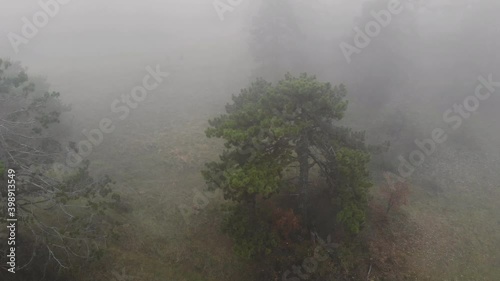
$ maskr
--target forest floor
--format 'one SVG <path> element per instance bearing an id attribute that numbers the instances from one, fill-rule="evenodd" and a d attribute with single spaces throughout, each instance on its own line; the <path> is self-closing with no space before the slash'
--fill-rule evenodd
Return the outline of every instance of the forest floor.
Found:
<path id="1" fill-rule="evenodd" d="M 204 192 L 205 186 L 200 172 L 205 162 L 215 160 L 222 147 L 220 142 L 207 139 L 203 133 L 207 125 L 206 120 L 193 118 L 161 130 L 131 124 L 111 136 L 99 148 L 100 154 L 93 157 L 92 166 L 96 172 L 108 174 L 117 182 L 117 187 L 127 208 L 118 214 L 120 223 L 114 228 L 119 238 L 109 242 L 103 259 L 79 274 L 79 280 L 106 281 L 174 280 L 181 281 L 218 280 L 256 281 L 257 268 L 249 262 L 239 259 L 233 254 L 230 240 L 219 232 L 218 207 L 222 201 L 221 197 L 208 194 L 197 205 L 195 200 L 200 198 L 198 191 Z M 500 280 L 500 197 L 499 186 L 483 186 L 473 187 L 462 185 L 450 186 L 438 192 L 422 184 L 412 184 L 409 204 L 401 209 L 403 216 L 393 215 L 391 229 L 393 235 L 412 238 L 393 240 L 392 247 L 397 251 L 404 252 L 405 268 L 416 280 L 456 281 L 463 280 Z M 179 209 L 179 205 L 191 207 L 198 212 L 187 221 Z M 116 273 L 129 277 L 119 279 Z"/>

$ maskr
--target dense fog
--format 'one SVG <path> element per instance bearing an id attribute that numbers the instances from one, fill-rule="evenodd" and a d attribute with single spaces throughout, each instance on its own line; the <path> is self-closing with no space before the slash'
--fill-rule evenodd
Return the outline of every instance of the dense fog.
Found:
<path id="1" fill-rule="evenodd" d="M 386 241 L 379 244 L 366 242 L 367 249 L 321 263 L 325 267 L 336 268 L 335 277 L 320 270 L 305 271 L 314 280 L 497 280 L 500 276 L 500 112 L 500 28 L 500 2 L 492 0 L 216 0 L 72 1 L 64 0 L 16 1 L 0 0 L 0 59 L 13 63 L 1 75 L 13 77 L 24 70 L 34 86 L 33 94 L 42 97 L 45 92 L 58 92 L 61 104 L 48 106 L 62 109 L 58 121 L 43 129 L 42 137 L 53 136 L 59 145 L 50 161 L 32 157 L 29 164 L 19 164 L 10 153 L 8 140 L 0 139 L 0 162 L 8 169 L 38 166 L 45 172 L 77 169 L 90 160 L 88 175 L 112 178 L 114 191 L 121 198 L 107 216 L 95 217 L 103 234 L 96 240 L 104 258 L 89 263 L 72 259 L 67 264 L 47 247 L 30 262 L 31 245 L 37 235 L 18 221 L 19 254 L 16 274 L 9 272 L 5 262 L 0 266 L 2 280 L 255 280 L 306 280 L 301 274 L 285 276 L 286 270 L 274 268 L 274 276 L 257 260 L 243 258 L 234 253 L 232 239 L 219 230 L 228 196 L 206 192 L 206 182 L 200 173 L 206 162 L 217 161 L 225 146 L 222 141 L 204 136 L 210 120 L 226 113 L 226 104 L 259 77 L 277 86 L 287 73 L 298 77 L 303 73 L 315 76 L 318 81 L 347 87 L 348 108 L 338 124 L 365 132 L 366 144 L 383 150 L 372 154 L 368 167 L 372 183 L 367 202 L 376 202 L 389 178 L 398 178 L 409 185 L 409 194 L 398 213 L 389 218 L 390 234 L 377 231 L 373 220 L 372 203 L 367 203 L 367 219 L 355 241 Z M 17 105 L 7 92 L 0 83 L 0 136 L 8 135 L 14 122 L 8 118 Z M 330 237 L 340 244 L 346 241 L 344 232 L 338 236 L 321 222 L 336 219 L 321 215 L 306 229 L 312 236 Z M 302 255 L 311 256 L 318 241 L 312 238 L 313 244 L 283 255 L 300 257 L 283 268 L 302 263 Z M 7 234 L 0 231 L 2 261 L 8 261 Z M 284 210 L 290 206 L 278 199 L 272 202 Z M 7 194 L 2 190 L 2 210 L 7 208 Z M 26 207 L 26 211 L 36 217 L 38 210 Z M 55 217 L 46 224 L 57 224 Z M 374 252 L 388 257 L 373 257 Z M 359 270 L 364 279 L 355 274 Z M 32 198 L 41 198 L 37 192 Z"/>

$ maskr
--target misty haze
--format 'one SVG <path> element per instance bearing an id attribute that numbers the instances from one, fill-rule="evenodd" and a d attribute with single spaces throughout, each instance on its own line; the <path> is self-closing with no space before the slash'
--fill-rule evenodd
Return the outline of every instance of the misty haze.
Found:
<path id="1" fill-rule="evenodd" d="M 0 0 L 0 280 L 101 281 L 278 281 L 402 281 L 407 280 L 500 281 L 500 22 L 500 2 L 493 0 L 155 0 L 134 1 L 56 0 L 20 1 Z"/>

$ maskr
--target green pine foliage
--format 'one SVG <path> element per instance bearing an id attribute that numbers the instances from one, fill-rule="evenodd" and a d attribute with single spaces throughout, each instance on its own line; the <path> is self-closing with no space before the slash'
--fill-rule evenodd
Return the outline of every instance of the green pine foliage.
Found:
<path id="1" fill-rule="evenodd" d="M 262 79 L 258 79 L 232 99 L 233 103 L 226 105 L 226 113 L 209 121 L 210 126 L 206 131 L 207 138 L 223 138 L 225 147 L 220 156 L 220 160 L 208 163 L 202 173 L 210 190 L 221 189 L 226 199 L 235 202 L 236 206 L 226 217 L 223 229 L 234 239 L 236 252 L 245 257 L 258 257 L 271 253 L 279 239 L 271 230 L 272 221 L 267 218 L 259 205 L 260 199 L 272 199 L 274 195 L 289 191 L 291 186 L 300 191 L 300 202 L 296 209 L 302 209 L 302 223 L 305 228 L 309 228 L 308 219 L 310 180 L 313 176 L 313 170 L 323 177 L 328 194 L 331 194 L 331 208 L 338 210 L 336 218 L 332 218 L 336 224 L 340 224 L 344 232 L 352 237 L 359 233 L 364 224 L 369 189 L 371 185 L 367 168 L 370 158 L 364 139 L 364 132 L 355 132 L 338 124 L 346 112 L 348 103 L 345 98 L 347 91 L 344 85 L 335 86 L 317 81 L 316 77 L 303 74 L 297 77 L 287 74 L 284 79 L 274 85 Z"/>
<path id="2" fill-rule="evenodd" d="M 259 210 L 257 215 L 251 214 L 248 209 L 240 205 L 227 207 L 227 213 L 224 219 L 222 227 L 223 232 L 231 236 L 235 243 L 234 250 L 236 254 L 247 259 L 260 258 L 270 254 L 278 244 L 279 239 L 276 232 L 272 230 L 271 223 L 271 219 L 269 213 L 264 210 Z"/>

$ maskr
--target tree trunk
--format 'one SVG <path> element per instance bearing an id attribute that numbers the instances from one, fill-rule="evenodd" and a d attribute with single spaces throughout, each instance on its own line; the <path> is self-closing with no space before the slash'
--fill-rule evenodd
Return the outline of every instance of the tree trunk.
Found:
<path id="1" fill-rule="evenodd" d="M 256 195 L 254 194 L 250 195 L 247 195 L 247 197 L 245 201 L 245 205 L 250 214 L 254 217 L 255 217 L 256 211 Z"/>
<path id="2" fill-rule="evenodd" d="M 307 224 L 307 217 L 308 195 L 309 171 L 309 157 L 308 153 L 309 145 L 308 140 L 306 135 L 303 135 L 299 141 L 297 145 L 296 151 L 298 159 L 299 165 L 299 187 L 300 193 L 299 202 L 303 217 L 304 223 Z"/>

